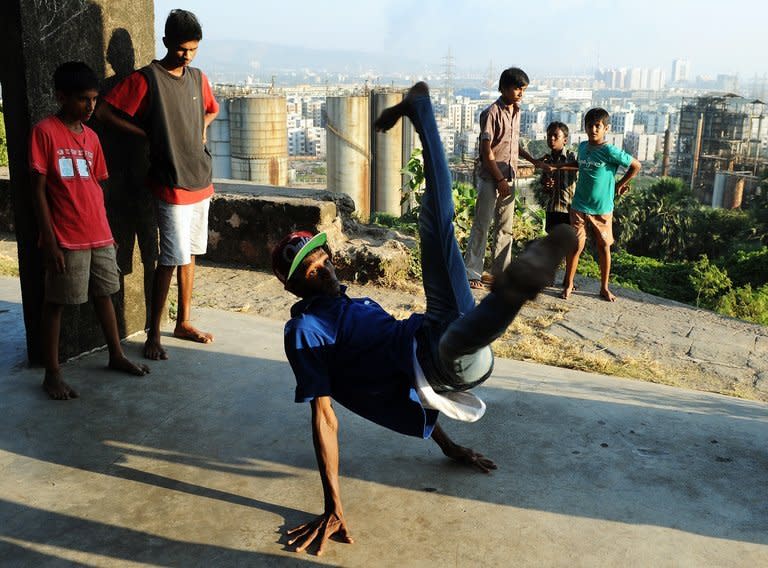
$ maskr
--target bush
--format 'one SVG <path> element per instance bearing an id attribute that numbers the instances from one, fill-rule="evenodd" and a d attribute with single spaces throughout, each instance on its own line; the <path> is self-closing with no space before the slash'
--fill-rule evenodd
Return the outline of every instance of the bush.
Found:
<path id="1" fill-rule="evenodd" d="M 763 286 L 756 290 L 751 289 L 753 288 L 748 284 L 742 287 L 734 289 L 729 292 L 722 297 L 717 304 L 716 311 L 722 314 L 764 325 L 768 325 L 768 285 Z"/>
<path id="2" fill-rule="evenodd" d="M 0 166 L 8 166 L 7 140 L 6 135 L 6 131 L 5 127 L 3 110 L 0 105 Z"/>
<path id="3" fill-rule="evenodd" d="M 612 256 L 612 280 L 619 285 L 632 287 L 648 293 L 690 304 L 695 303 L 697 294 L 690 282 L 692 267 L 688 262 L 665 262 L 652 258 L 632 255 L 625 252 L 620 252 Z"/>
<path id="4" fill-rule="evenodd" d="M 739 250 L 734 254 L 717 263 L 727 271 L 733 282 L 734 286 L 740 287 L 750 283 L 753 287 L 759 287 L 768 284 L 768 247 L 764 246 L 759 249 L 750 251 L 744 250 Z"/>
<path id="5" fill-rule="evenodd" d="M 702 255 L 698 261 L 692 264 L 689 279 L 696 293 L 696 306 L 702 305 L 710 308 L 714 308 L 718 297 L 731 289 L 732 283 L 726 271 L 721 270 L 716 266 L 711 263 L 706 255 Z"/>

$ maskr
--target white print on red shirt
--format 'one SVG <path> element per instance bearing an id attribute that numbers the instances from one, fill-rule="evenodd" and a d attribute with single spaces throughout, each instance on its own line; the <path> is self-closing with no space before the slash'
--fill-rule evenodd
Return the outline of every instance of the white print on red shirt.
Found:
<path id="1" fill-rule="evenodd" d="M 93 166 L 93 153 L 89 150 L 65 148 L 56 150 L 58 157 L 58 164 L 59 172 L 62 178 L 74 178 L 75 164 L 79 178 L 90 178 L 90 171 Z"/>

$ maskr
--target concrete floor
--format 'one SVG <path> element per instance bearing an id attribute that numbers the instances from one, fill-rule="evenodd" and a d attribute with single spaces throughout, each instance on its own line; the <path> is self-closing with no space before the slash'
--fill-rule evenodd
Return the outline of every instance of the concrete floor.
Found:
<path id="1" fill-rule="evenodd" d="M 282 326 L 274 321 L 220 311 L 198 310 L 198 323 L 216 334 L 216 343 L 203 347 L 167 338 L 171 360 L 152 364 L 152 374 L 145 378 L 126 377 L 105 370 L 106 353 L 98 352 L 65 365 L 65 374 L 83 397 L 71 402 L 50 402 L 39 387 L 42 371 L 17 365 L 21 336 L 3 334 L 0 430 L 0 566 L 243 566 L 324 564 L 350 566 L 768 566 L 768 405 L 650 384 L 501 360 L 493 378 L 476 391 L 488 402 L 488 414 L 474 426 L 441 421 L 458 442 L 472 446 L 495 460 L 500 469 L 487 477 L 448 462 L 432 442 L 406 438 L 374 426 L 339 408 L 343 500 L 355 545 L 332 543 L 324 557 L 286 551 L 280 531 L 319 512 L 323 501 L 311 442 L 308 406 L 292 403 L 294 379 L 282 352 Z M 17 279 L 0 279 L 0 325 L 20 316 Z M 142 336 L 126 343 L 129 355 L 138 357 Z"/>

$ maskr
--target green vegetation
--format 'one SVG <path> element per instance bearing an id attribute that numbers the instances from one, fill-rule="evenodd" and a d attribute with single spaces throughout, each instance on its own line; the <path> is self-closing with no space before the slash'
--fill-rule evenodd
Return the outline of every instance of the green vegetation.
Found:
<path id="1" fill-rule="evenodd" d="M 615 230 L 619 252 L 614 255 L 612 271 L 618 284 L 628 284 L 638 289 L 664 297 L 714 310 L 722 314 L 766 325 L 768 320 L 768 209 L 768 174 L 755 195 L 741 210 L 715 209 L 700 205 L 691 195 L 680 179 L 663 178 L 644 188 L 635 187 L 618 202 L 615 214 Z"/>
<path id="2" fill-rule="evenodd" d="M 0 105 L 0 167 L 8 166 L 8 161 L 7 140 L 4 120 L 3 109 Z"/>
<path id="3" fill-rule="evenodd" d="M 612 281 L 616 284 L 685 303 L 710 309 L 722 314 L 768 326 L 768 172 L 765 172 L 760 188 L 740 210 L 713 209 L 699 204 L 680 180 L 672 178 L 641 178 L 635 181 L 631 190 L 617 202 L 614 220 L 616 245 L 612 260 Z M 416 221 L 423 191 L 424 178 L 420 150 L 415 150 L 403 172 L 410 177 L 404 201 L 411 204 L 409 213 L 398 219 L 380 215 L 374 221 L 416 235 Z M 468 184 L 455 183 L 453 189 L 455 214 L 454 226 L 460 246 L 465 248 L 473 220 L 476 190 Z M 518 203 L 516 207 L 515 244 L 520 249 L 529 241 L 543 234 L 544 211 L 525 208 Z M 586 251 L 581 258 L 578 269 L 579 274 L 599 279 L 599 269 L 594 255 Z M 418 275 L 418 259 L 414 257 L 414 276 Z"/>

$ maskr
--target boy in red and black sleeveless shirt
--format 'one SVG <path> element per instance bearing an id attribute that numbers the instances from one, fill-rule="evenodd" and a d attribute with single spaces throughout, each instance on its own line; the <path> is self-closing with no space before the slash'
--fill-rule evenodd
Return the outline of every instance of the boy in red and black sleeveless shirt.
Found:
<path id="1" fill-rule="evenodd" d="M 153 283 L 150 323 L 143 354 L 150 359 L 167 359 L 167 353 L 161 344 L 160 326 L 173 273 L 177 271 L 178 289 L 178 312 L 174 336 L 203 343 L 212 342 L 213 336 L 192 326 L 190 320 L 191 302 L 194 279 L 195 255 L 204 254 L 207 246 L 207 224 L 209 200 L 214 190 L 212 183 L 212 158 L 205 145 L 207 127 L 218 114 L 219 107 L 213 96 L 206 77 L 200 70 L 189 66 L 195 56 L 202 37 L 202 28 L 193 13 L 182 10 L 172 10 L 166 21 L 163 42 L 167 49 L 166 55 L 130 75 L 113 89 L 104 99 L 108 104 L 99 105 L 97 115 L 100 120 L 149 140 L 150 164 L 147 182 L 156 199 L 160 244 L 160 253 Z"/>
<path id="2" fill-rule="evenodd" d="M 78 393 L 63 380 L 59 364 L 59 338 L 64 304 L 84 304 L 91 294 L 109 349 L 109 368 L 143 376 L 150 371 L 145 365 L 136 365 L 127 359 L 122 350 L 114 309 L 110 296 L 120 289 L 113 237 L 108 223 L 100 181 L 106 179 L 107 171 L 100 143 L 95 133 L 84 124 L 93 112 L 98 93 L 98 79 L 93 71 L 83 62 L 67 62 L 58 67 L 54 74 L 56 96 L 60 106 L 59 111 L 38 123 L 31 131 L 29 158 L 35 206 L 40 234 L 40 242 L 46 260 L 45 293 L 42 314 L 43 341 L 45 372 L 43 387 L 52 399 L 65 400 L 78 397 Z"/>

